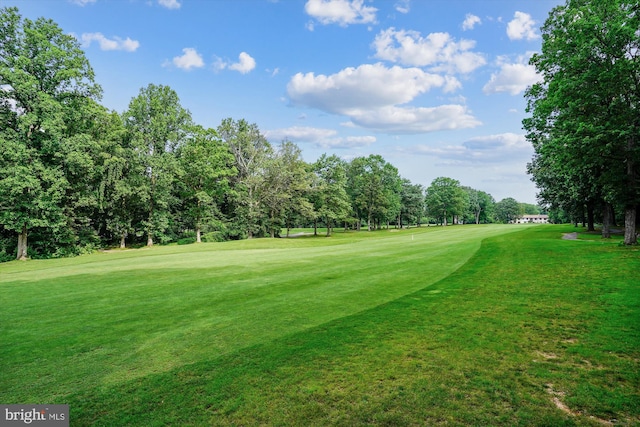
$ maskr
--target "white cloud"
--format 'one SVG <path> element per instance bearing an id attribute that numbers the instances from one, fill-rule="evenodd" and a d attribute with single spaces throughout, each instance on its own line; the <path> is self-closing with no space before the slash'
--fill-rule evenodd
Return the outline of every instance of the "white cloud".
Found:
<path id="1" fill-rule="evenodd" d="M 351 120 L 357 125 L 390 134 L 414 134 L 425 133 L 443 130 L 452 130 L 476 127 L 481 124 L 468 110 L 465 106 L 457 105 L 444 105 L 435 107 L 408 107 L 388 106 L 372 110 L 363 109 L 358 111 L 353 111 L 350 115 Z"/>
<path id="2" fill-rule="evenodd" d="M 237 71 L 243 74 L 248 73 L 254 69 L 256 65 L 255 59 L 245 52 L 241 52 L 239 56 L 239 61 L 228 66 L 229 69 Z"/>
<path id="3" fill-rule="evenodd" d="M 443 165 L 471 166 L 484 166 L 490 164 L 499 164 L 526 162 L 533 154 L 533 149 L 523 134 L 507 133 L 475 137 L 459 145 L 447 145 L 439 147 L 435 147 L 424 145 L 418 145 L 404 150 L 412 153 L 425 155 L 438 158 Z"/>
<path id="4" fill-rule="evenodd" d="M 351 110 L 365 107 L 377 107 L 407 103 L 419 95 L 437 87 L 444 87 L 447 83 L 447 79 L 439 75 L 427 73 L 417 68 L 404 68 L 397 66 L 387 68 L 382 63 L 362 65 L 356 68 L 346 68 L 333 75 L 316 75 L 312 72 L 304 74 L 300 73 L 293 76 L 287 87 L 288 94 L 294 104 L 307 106 L 338 114 L 348 114 Z"/>
<path id="5" fill-rule="evenodd" d="M 130 52 L 134 52 L 140 46 L 139 42 L 128 37 L 124 40 L 119 37 L 113 37 L 113 39 L 109 39 L 99 32 L 94 33 L 82 33 L 81 40 L 83 47 L 89 47 L 92 43 L 94 41 L 98 42 L 100 49 L 105 51 L 116 50 L 122 50 Z"/>
<path id="6" fill-rule="evenodd" d="M 528 57 L 524 56 L 518 58 L 517 62 L 513 63 L 509 63 L 505 57 L 498 57 L 498 65 L 501 69 L 496 73 L 492 74 L 489 82 L 487 82 L 483 88 L 484 93 L 490 94 L 506 92 L 512 95 L 517 95 L 525 90 L 530 86 L 540 81 L 541 77 L 537 74 L 534 66 L 528 64 Z"/>
<path id="7" fill-rule="evenodd" d="M 377 9 L 369 6 L 364 6 L 364 0 L 308 0 L 305 6 L 305 12 L 322 24 L 326 25 L 331 24 L 337 24 L 341 26 L 346 26 L 350 24 L 361 24 L 374 23 L 376 20 L 376 15 Z M 308 29 L 313 30 L 313 23 L 311 25 Z"/>
<path id="8" fill-rule="evenodd" d="M 218 57 L 214 63 L 214 69 L 219 70 L 229 69 L 237 71 L 243 74 L 246 74 L 253 70 L 256 66 L 256 62 L 255 59 L 245 52 L 241 52 L 239 55 L 239 59 L 237 63 L 232 63 L 219 58 Z"/>
<path id="9" fill-rule="evenodd" d="M 95 0 L 69 0 L 69 2 L 80 6 L 84 6 L 91 3 L 95 3 L 97 1 Z"/>
<path id="10" fill-rule="evenodd" d="M 514 15 L 514 19 L 509 22 L 507 26 L 507 34 L 510 40 L 520 40 L 524 39 L 529 40 L 534 40 L 540 37 L 536 32 L 535 27 L 536 23 L 529 14 L 518 11 L 517 10 Z"/>
<path id="11" fill-rule="evenodd" d="M 181 3 L 177 0 L 158 0 L 158 4 L 168 9 L 178 9 L 181 7 Z"/>
<path id="12" fill-rule="evenodd" d="M 481 20 L 478 16 L 471 14 L 467 14 L 464 21 L 463 20 L 462 28 L 464 31 L 471 30 L 478 24 L 481 24 Z"/>
<path id="13" fill-rule="evenodd" d="M 273 142 L 287 139 L 297 143 L 310 143 L 318 147 L 327 149 L 332 148 L 353 148 L 367 146 L 377 141 L 374 136 L 355 136 L 341 137 L 337 136 L 337 131 L 330 129 L 294 126 L 289 128 L 271 130 L 265 131 L 265 137 Z"/>
<path id="14" fill-rule="evenodd" d="M 204 62 L 202 56 L 193 48 L 182 48 L 183 55 L 174 57 L 172 61 L 173 65 L 181 69 L 189 71 L 193 68 L 200 68 L 204 66 Z"/>
<path id="15" fill-rule="evenodd" d="M 397 0 L 394 6 L 396 11 L 397 11 L 404 14 L 408 13 L 410 10 L 410 0 Z"/>
<path id="16" fill-rule="evenodd" d="M 396 30 L 392 27 L 379 32 L 371 46 L 376 50 L 375 57 L 380 59 L 412 66 L 431 66 L 432 71 L 458 72 L 464 74 L 469 73 L 487 62 L 482 54 L 469 51 L 475 47 L 475 41 L 462 39 L 458 42 L 447 33 L 432 33 L 425 37 L 416 31 Z"/>
<path id="17" fill-rule="evenodd" d="M 435 107 L 402 106 L 434 88 L 440 88 L 446 92 L 456 89 L 460 86 L 456 78 L 427 73 L 419 68 L 385 67 L 382 63 L 362 65 L 356 68 L 346 68 L 333 75 L 320 75 L 299 73 L 293 76 L 286 89 L 292 104 L 319 109 L 329 113 L 347 116 L 356 125 L 389 133 L 420 133 L 446 129 L 455 129 L 473 127 L 480 124 L 463 105 L 446 105 Z"/>

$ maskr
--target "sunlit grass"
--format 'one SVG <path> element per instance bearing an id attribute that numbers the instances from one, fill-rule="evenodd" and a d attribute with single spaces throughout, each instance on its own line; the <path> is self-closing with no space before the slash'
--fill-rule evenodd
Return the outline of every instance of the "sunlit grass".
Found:
<path id="1" fill-rule="evenodd" d="M 8 403 L 70 403 L 73 425 L 259 425 L 432 425 L 436 424 L 511 425 L 596 424 L 598 419 L 640 423 L 640 334 L 639 251 L 612 243 L 561 240 L 562 233 L 572 227 L 542 226 L 463 226 L 368 233 L 337 233 L 331 238 L 266 239 L 97 254 L 81 258 L 0 265 L 2 356 L 4 374 L 0 382 L 0 401 Z M 570 412 L 560 410 L 554 399 L 567 406 Z"/>

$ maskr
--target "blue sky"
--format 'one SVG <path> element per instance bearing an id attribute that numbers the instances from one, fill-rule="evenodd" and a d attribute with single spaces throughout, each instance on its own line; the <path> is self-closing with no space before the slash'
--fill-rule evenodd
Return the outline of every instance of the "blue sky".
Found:
<path id="1" fill-rule="evenodd" d="M 526 203 L 536 203 L 536 190 L 525 170 L 533 152 L 524 137 L 521 121 L 526 115 L 524 89 L 539 79 L 527 59 L 541 48 L 540 27 L 559 0 L 476 0 L 209 0 L 0 0 L 0 6 L 18 6 L 22 16 L 32 19 L 45 16 L 79 39 L 96 73 L 97 82 L 104 88 L 102 104 L 119 112 L 125 111 L 132 97 L 150 83 L 168 85 L 177 92 L 184 107 L 190 110 L 195 121 L 206 127 L 217 127 L 224 118 L 243 119 L 256 124 L 274 145 L 287 138 L 302 148 L 305 161 L 313 162 L 323 153 L 336 154 L 346 159 L 378 153 L 399 169 L 402 176 L 427 187 L 435 177 L 448 176 L 468 186 L 491 193 L 497 201 L 509 196 Z"/>

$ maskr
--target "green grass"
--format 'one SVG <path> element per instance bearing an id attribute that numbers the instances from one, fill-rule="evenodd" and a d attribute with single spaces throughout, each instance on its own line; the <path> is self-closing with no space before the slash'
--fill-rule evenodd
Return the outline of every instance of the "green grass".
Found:
<path id="1" fill-rule="evenodd" d="M 2 373 L 0 380 L 0 403 L 69 403 L 73 425 L 600 425 L 601 421 L 616 421 L 625 425 L 640 424 L 640 250 L 620 247 L 616 241 L 561 239 L 562 233 L 576 230 L 565 226 L 500 226 L 495 225 L 334 234 L 331 238 L 268 239 L 111 252 L 60 260 L 17 262 L 0 265 L 0 321 Z"/>

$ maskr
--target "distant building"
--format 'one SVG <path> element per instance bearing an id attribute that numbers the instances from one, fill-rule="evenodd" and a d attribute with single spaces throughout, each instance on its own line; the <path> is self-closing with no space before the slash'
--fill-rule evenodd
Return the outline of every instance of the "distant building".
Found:
<path id="1" fill-rule="evenodd" d="M 532 214 L 526 214 L 516 219 L 515 223 L 536 223 L 538 224 L 549 223 L 549 220 L 548 215 Z"/>

